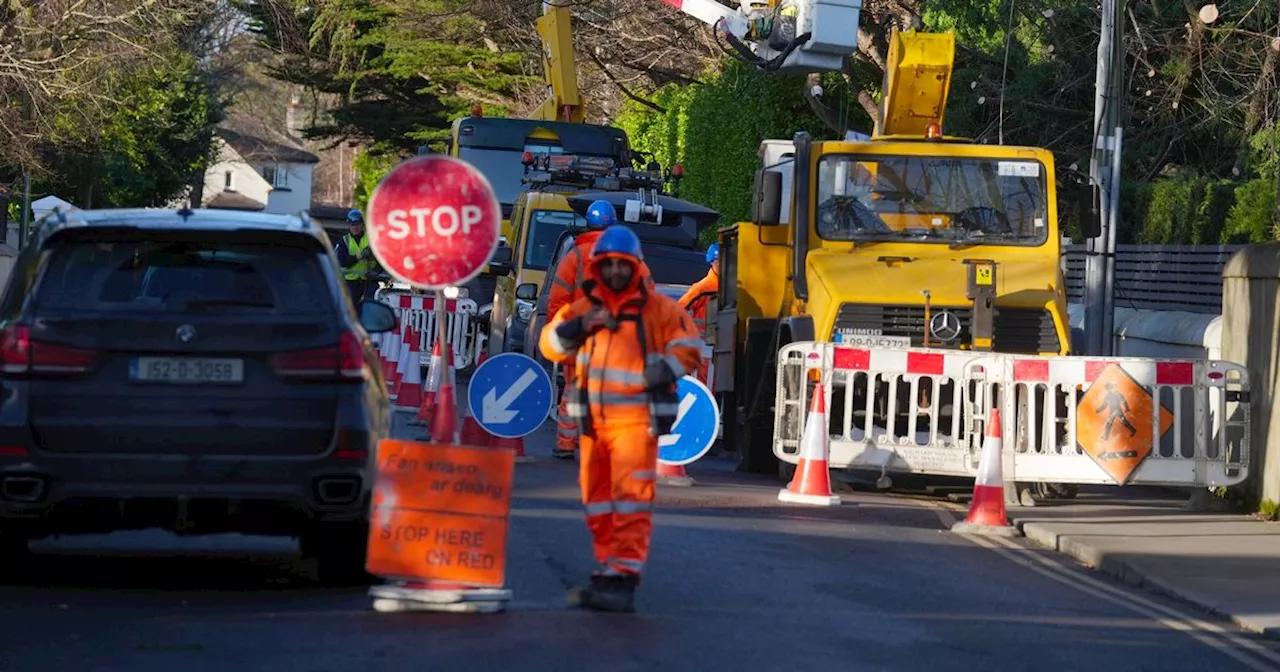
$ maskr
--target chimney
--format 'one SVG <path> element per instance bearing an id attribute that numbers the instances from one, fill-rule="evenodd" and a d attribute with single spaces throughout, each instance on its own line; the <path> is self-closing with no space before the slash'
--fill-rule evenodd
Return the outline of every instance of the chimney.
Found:
<path id="1" fill-rule="evenodd" d="M 301 139 L 302 117 L 302 107 L 299 95 L 292 95 L 286 111 L 286 132 L 289 136 L 297 139 Z"/>

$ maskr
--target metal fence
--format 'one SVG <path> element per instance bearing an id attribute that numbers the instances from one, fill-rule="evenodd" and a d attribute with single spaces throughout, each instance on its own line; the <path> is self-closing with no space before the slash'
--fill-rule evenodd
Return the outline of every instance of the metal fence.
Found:
<path id="1" fill-rule="evenodd" d="M 1243 245 L 1197 246 L 1168 245 L 1119 245 L 1116 252 L 1115 275 L 1116 307 L 1143 310 L 1176 311 L 1216 314 L 1222 311 L 1222 270 L 1229 259 Z M 1065 248 L 1065 273 L 1069 302 L 1083 303 L 1086 256 L 1085 245 L 1070 245 Z"/>

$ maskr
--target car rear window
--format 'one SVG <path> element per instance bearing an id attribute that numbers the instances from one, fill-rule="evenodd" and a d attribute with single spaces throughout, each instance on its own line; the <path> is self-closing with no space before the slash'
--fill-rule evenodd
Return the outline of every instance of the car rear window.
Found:
<path id="1" fill-rule="evenodd" d="M 267 312 L 281 314 L 334 312 L 334 305 L 315 246 L 279 244 L 239 240 L 208 240 L 104 239 L 100 236 L 93 239 L 73 239 L 54 248 L 36 295 L 36 307 L 46 309 L 111 310 L 181 312 L 204 310 Z"/>

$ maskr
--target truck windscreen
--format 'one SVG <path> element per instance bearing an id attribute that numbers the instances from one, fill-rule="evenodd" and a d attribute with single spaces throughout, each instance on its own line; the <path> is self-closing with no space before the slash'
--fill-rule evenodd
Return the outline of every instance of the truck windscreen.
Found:
<path id="1" fill-rule="evenodd" d="M 509 149 L 487 148 L 460 146 L 458 152 L 458 157 L 474 166 L 488 179 L 500 204 L 511 205 L 526 188 L 522 181 L 525 171 L 522 159 L 524 152 L 560 154 L 561 150 L 555 147 L 527 145 Z"/>
<path id="2" fill-rule="evenodd" d="M 866 242 L 880 241 L 1035 246 L 1048 241 L 1046 170 L 1039 161 L 913 156 L 828 155 L 821 158 L 817 172 L 816 231 L 824 240 Z"/>

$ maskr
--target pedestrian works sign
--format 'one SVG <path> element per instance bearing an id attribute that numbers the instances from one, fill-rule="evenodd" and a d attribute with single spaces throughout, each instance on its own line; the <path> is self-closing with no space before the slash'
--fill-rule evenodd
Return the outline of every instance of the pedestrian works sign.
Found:
<path id="1" fill-rule="evenodd" d="M 1151 392 L 1136 381 L 1118 364 L 1112 364 L 1103 370 L 1080 400 L 1077 407 L 1076 439 L 1079 447 L 1087 454 L 1119 485 L 1126 485 L 1143 460 L 1152 452 L 1156 439 L 1164 434 L 1173 422 L 1172 413 L 1154 402 Z"/>

